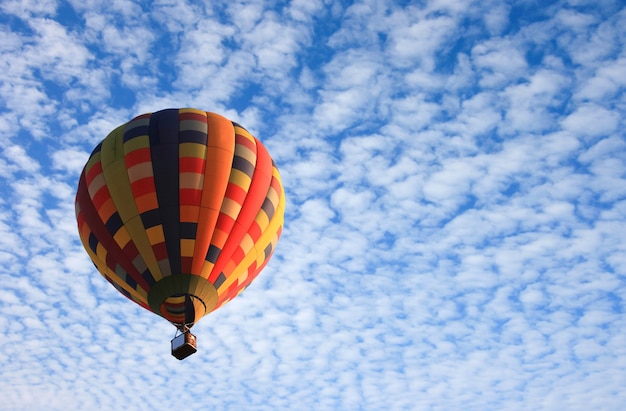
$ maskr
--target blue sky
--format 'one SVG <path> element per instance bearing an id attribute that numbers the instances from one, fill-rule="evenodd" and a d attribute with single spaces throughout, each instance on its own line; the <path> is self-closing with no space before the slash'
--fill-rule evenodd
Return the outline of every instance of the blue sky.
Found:
<path id="1" fill-rule="evenodd" d="M 249 1 L 3 0 L 0 9 L 0 410 L 146 410 L 184 408 L 194 410 L 621 410 L 626 402 L 626 245 L 626 133 L 626 8 L 620 0 L 520 1 Z M 74 196 L 80 171 L 92 148 L 115 127 L 139 114 L 169 107 L 194 107 L 223 114 L 245 126 L 265 143 L 280 169 L 288 198 L 285 227 L 273 259 L 248 291 L 194 326 L 200 352 L 180 363 L 169 354 L 172 325 L 127 301 L 98 275 L 79 242 L 74 215 Z"/>

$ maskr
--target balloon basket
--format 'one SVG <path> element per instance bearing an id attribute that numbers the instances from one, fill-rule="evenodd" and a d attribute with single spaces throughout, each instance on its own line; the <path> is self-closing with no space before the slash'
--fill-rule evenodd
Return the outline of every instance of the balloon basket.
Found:
<path id="1" fill-rule="evenodd" d="M 196 336 L 187 330 L 181 334 L 175 337 L 171 341 L 171 347 L 172 355 L 179 360 L 182 360 L 193 354 L 197 351 L 196 344 Z"/>

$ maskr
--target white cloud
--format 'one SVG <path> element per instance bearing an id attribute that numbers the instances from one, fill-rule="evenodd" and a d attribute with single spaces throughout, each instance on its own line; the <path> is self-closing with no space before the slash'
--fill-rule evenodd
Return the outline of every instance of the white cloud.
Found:
<path id="1" fill-rule="evenodd" d="M 294 20 L 297 21 L 309 22 L 315 14 L 324 8 L 324 2 L 319 0 L 293 0 L 290 5 L 289 13 Z"/>
<path id="2" fill-rule="evenodd" d="M 620 120 L 619 115 L 615 112 L 604 108 L 595 104 L 586 104 L 578 108 L 572 113 L 563 119 L 562 122 L 564 129 L 585 139 L 610 135 L 616 130 Z"/>
<path id="3" fill-rule="evenodd" d="M 26 47 L 24 58 L 28 66 L 37 68 L 44 79 L 57 81 L 62 83 L 80 77 L 88 62 L 93 60 L 93 55 L 84 45 L 75 33 L 70 32 L 58 22 L 47 19 L 37 19 L 29 22 L 32 28 L 38 36 L 33 40 L 32 47 Z"/>
<path id="4" fill-rule="evenodd" d="M 400 67 L 415 66 L 421 67 L 427 71 L 433 71 L 435 63 L 435 52 L 445 47 L 445 43 L 455 36 L 455 30 L 457 23 L 453 18 L 446 16 L 428 17 L 424 18 L 423 13 L 411 8 L 407 11 L 399 11 L 390 18 L 390 41 L 392 45 L 389 54 L 389 63 Z"/>
<path id="5" fill-rule="evenodd" d="M 560 2 L 550 5 L 429 1 L 419 6 L 373 0 L 343 6 L 336 2 L 293 2 L 287 5 L 264 1 L 206 3 L 161 1 L 153 3 L 115 0 L 109 2 L 71 1 L 62 5 L 6 2 L 2 5 L 0 80 L 0 281 L 0 391 L 4 394 L 0 409 L 159 409 L 179 406 L 181 389 L 192 409 L 356 409 L 619 409 L 623 404 L 621 377 L 626 369 L 623 313 L 626 221 L 621 31 L 625 10 L 615 2 Z M 181 363 L 168 355 L 174 328 L 125 299 L 97 274 L 77 238 L 73 206 L 76 181 L 91 148 L 114 127 L 143 112 L 186 105 L 222 112 L 258 134 L 279 166 L 287 195 L 286 226 L 271 263 L 247 291 L 194 327 L 200 351 Z"/>
<path id="6" fill-rule="evenodd" d="M 524 74 L 527 68 L 527 64 L 524 54 L 524 50 L 522 45 L 509 38 L 497 38 L 485 41 L 473 47 L 472 52 L 472 62 L 481 71 L 481 77 L 480 82 L 481 86 L 488 88 L 497 88 L 510 82 L 514 82 Z"/>
<path id="7" fill-rule="evenodd" d="M 176 33 L 185 32 L 190 27 L 196 24 L 202 15 L 203 10 L 198 6 L 185 1 L 171 0 L 158 0 L 153 3 L 151 11 L 152 17 L 160 24 L 166 27 L 167 31 L 171 33 Z"/>
<path id="8" fill-rule="evenodd" d="M 29 173 L 33 173 L 39 170 L 40 164 L 35 161 L 30 157 L 28 155 L 22 146 L 12 145 L 4 149 L 3 155 L 8 162 L 13 164 L 18 167 L 16 171 L 23 171 Z"/>
<path id="9" fill-rule="evenodd" d="M 626 81 L 621 74 L 626 70 L 626 59 L 621 58 L 611 62 L 605 62 L 602 66 L 598 68 L 594 76 L 590 78 L 581 84 L 581 88 L 574 96 L 580 100 L 589 100 L 601 104 L 604 99 L 611 97 L 618 93 L 626 85 Z"/>
<path id="10" fill-rule="evenodd" d="M 53 15 L 57 9 L 58 3 L 54 0 L 44 0 L 40 1 L 30 0 L 7 0 L 0 6 L 4 13 L 13 14 L 23 19 L 27 19 L 33 16 L 42 16 Z"/>
<path id="11" fill-rule="evenodd" d="M 296 28 L 282 23 L 274 13 L 266 13 L 261 21 L 250 32 L 245 35 L 247 45 L 251 47 L 256 58 L 257 68 L 265 72 L 269 77 L 273 77 L 273 73 L 277 73 L 296 64 L 295 56 L 295 52 L 300 49 L 301 43 L 307 41 L 305 33 Z M 278 38 L 275 33 L 282 33 Z"/>
<path id="12" fill-rule="evenodd" d="M 484 16 L 484 21 L 487 28 L 491 35 L 500 35 L 509 23 L 509 17 L 511 9 L 510 5 L 495 2 L 490 5 L 489 9 Z"/>
<path id="13" fill-rule="evenodd" d="M 602 65 L 600 62 L 608 58 L 615 53 L 620 53 L 622 46 L 620 42 L 621 33 L 619 28 L 623 26 L 625 16 L 623 11 L 616 13 L 606 20 L 599 22 L 599 24 L 592 26 L 588 32 L 582 31 L 577 35 L 572 37 L 571 41 L 564 40 L 565 46 L 569 50 L 571 57 L 575 63 L 582 64 L 589 67 L 596 67 Z M 590 23 L 590 19 L 587 15 L 586 17 L 575 19 L 576 23 L 582 23 L 586 24 Z"/>
<path id="14" fill-rule="evenodd" d="M 51 156 L 54 169 L 59 169 L 64 170 L 75 176 L 80 174 L 85 164 L 89 158 L 89 153 L 88 153 L 71 148 L 69 149 L 64 149 L 54 152 Z"/>
<path id="15" fill-rule="evenodd" d="M 539 71 L 532 76 L 528 82 L 507 87 L 504 93 L 510 102 L 510 107 L 507 111 L 506 120 L 510 121 L 500 128 L 504 132 L 509 127 L 516 132 L 523 131 L 541 131 L 554 129 L 554 111 L 559 104 L 568 82 L 566 77 L 555 71 Z"/>

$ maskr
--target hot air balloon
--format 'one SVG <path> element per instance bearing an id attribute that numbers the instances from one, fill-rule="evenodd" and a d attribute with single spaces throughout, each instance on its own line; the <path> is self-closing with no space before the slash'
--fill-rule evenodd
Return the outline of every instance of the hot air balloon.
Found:
<path id="1" fill-rule="evenodd" d="M 269 261 L 281 233 L 284 220 L 285 195 L 278 170 L 264 146 L 242 126 L 217 114 L 189 108 L 164 110 L 139 116 L 113 130 L 93 151 L 80 176 L 75 204 L 79 235 L 83 245 L 100 274 L 114 287 L 131 301 L 171 322 L 178 329 L 172 343 L 172 354 L 180 360 L 196 352 L 195 337 L 189 329 L 204 316 L 232 300 L 252 282 Z"/>

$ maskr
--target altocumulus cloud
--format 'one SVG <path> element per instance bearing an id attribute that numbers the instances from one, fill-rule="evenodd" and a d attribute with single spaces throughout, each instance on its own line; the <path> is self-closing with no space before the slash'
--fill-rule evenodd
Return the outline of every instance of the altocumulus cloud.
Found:
<path id="1" fill-rule="evenodd" d="M 626 400 L 626 341 L 624 313 L 626 293 L 626 148 L 624 99 L 626 88 L 626 9 L 619 1 L 481 2 L 329 1 L 45 1 L 4 1 L 0 7 L 0 313 L 0 410 L 171 409 L 184 404 L 186 409 L 415 410 L 621 410 Z M 267 145 L 282 173 L 288 199 L 285 229 L 274 258 L 254 284 L 238 298 L 196 326 L 200 352 L 180 363 L 168 354 L 173 328 L 119 296 L 95 271 L 78 241 L 72 200 L 80 171 L 93 146 L 117 125 L 142 112 L 183 105 L 222 113 L 246 126 Z"/>

